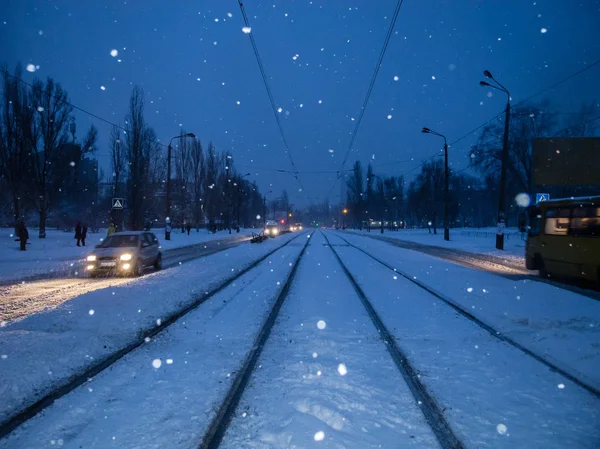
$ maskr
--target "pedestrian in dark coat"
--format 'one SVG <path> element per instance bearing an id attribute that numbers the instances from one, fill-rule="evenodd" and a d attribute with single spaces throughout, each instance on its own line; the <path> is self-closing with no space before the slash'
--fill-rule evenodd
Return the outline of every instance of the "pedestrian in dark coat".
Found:
<path id="1" fill-rule="evenodd" d="M 26 247 L 27 241 L 29 237 L 25 224 L 23 220 L 22 219 L 17 228 L 18 235 L 20 243 L 20 250 L 22 251 L 26 251 Z"/>
<path id="2" fill-rule="evenodd" d="M 77 245 L 79 248 L 81 242 L 82 234 L 82 228 L 80 223 L 77 223 L 75 230 L 75 235 L 74 237 L 77 241 Z"/>
<path id="3" fill-rule="evenodd" d="M 83 245 L 84 247 L 85 245 L 85 240 L 86 242 L 88 228 L 87 225 L 84 225 L 82 229 L 81 236 L 81 241 Z"/>
<path id="4" fill-rule="evenodd" d="M 189 235 L 190 235 L 191 227 L 192 229 L 191 224 L 188 223 L 186 227 L 187 233 Z"/>

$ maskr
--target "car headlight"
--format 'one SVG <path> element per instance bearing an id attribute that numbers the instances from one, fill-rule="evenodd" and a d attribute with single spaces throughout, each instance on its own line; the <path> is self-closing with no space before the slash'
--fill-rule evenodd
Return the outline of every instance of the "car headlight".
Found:
<path id="1" fill-rule="evenodd" d="M 97 259 L 96 255 L 90 255 L 87 257 L 87 261 L 92 262 L 97 260 Z"/>
<path id="2" fill-rule="evenodd" d="M 273 232 L 274 235 L 278 234 L 278 230 L 276 229 L 274 229 Z"/>
<path id="3" fill-rule="evenodd" d="M 128 261 L 132 259 L 132 255 L 130 254 L 123 254 L 120 256 L 120 260 L 123 261 Z"/>
<path id="4" fill-rule="evenodd" d="M 270 230 L 269 229 L 265 229 L 264 232 L 264 233 L 268 235 L 270 232 Z"/>

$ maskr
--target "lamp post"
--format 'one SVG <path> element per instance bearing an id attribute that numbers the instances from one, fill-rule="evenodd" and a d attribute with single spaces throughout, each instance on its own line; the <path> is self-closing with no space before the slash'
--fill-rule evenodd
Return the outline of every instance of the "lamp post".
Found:
<path id="1" fill-rule="evenodd" d="M 343 212 L 342 225 L 342 230 L 345 229 L 345 218 L 348 212 L 348 209 L 346 208 L 344 208 L 342 212 Z"/>
<path id="2" fill-rule="evenodd" d="M 441 137 L 444 139 L 445 173 L 444 211 L 444 215 L 443 219 L 444 223 L 444 240 L 449 241 L 450 234 L 449 231 L 449 178 L 448 155 L 448 147 L 446 137 L 442 134 L 436 132 L 428 128 L 424 127 L 422 130 L 422 133 L 431 134 Z"/>
<path id="3" fill-rule="evenodd" d="M 263 220 L 264 223 L 263 228 L 267 227 L 266 226 L 267 218 L 267 205 L 266 203 L 267 199 L 267 195 L 270 193 L 272 193 L 272 190 L 271 190 L 267 192 L 266 193 L 263 198 L 263 207 L 264 211 Z"/>
<path id="4" fill-rule="evenodd" d="M 171 192 L 171 165 L 172 143 L 173 139 L 181 139 L 187 137 L 196 138 L 195 134 L 190 133 L 175 136 L 171 139 L 168 146 L 167 165 L 167 182 L 166 189 L 165 212 L 165 240 L 170 240 L 171 228 L 170 220 L 171 210 L 170 198 Z"/>
<path id="5" fill-rule="evenodd" d="M 485 81 L 480 81 L 480 86 L 485 87 L 489 87 L 503 92 L 507 94 L 507 102 L 505 112 L 505 122 L 502 154 L 501 161 L 501 168 L 500 191 L 499 205 L 497 223 L 496 248 L 500 250 L 504 250 L 505 207 L 506 185 L 506 180 L 509 150 L 509 130 L 510 108 L 510 94 L 508 90 L 494 78 L 488 70 L 484 70 L 483 75 L 492 81 L 497 85 L 493 85 Z"/>

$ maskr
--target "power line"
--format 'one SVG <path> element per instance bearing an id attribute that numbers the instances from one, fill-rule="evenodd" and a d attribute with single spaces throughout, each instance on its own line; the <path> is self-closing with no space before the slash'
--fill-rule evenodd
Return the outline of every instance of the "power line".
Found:
<path id="1" fill-rule="evenodd" d="M 404 0 L 398 0 L 381 50 L 371 78 L 365 97 L 353 130 L 347 150 L 339 170 L 337 179 L 332 184 L 330 190 L 325 198 L 328 198 L 340 179 L 339 173 L 343 171 L 351 152 L 359 129 L 369 102 L 379 71 L 396 23 L 403 1 Z"/>
<path id="2" fill-rule="evenodd" d="M 600 64 L 600 58 L 572 74 L 560 80 L 522 100 L 514 104 L 513 108 L 523 104 L 536 97 L 566 82 L 599 64 Z M 495 120 L 499 118 L 504 114 L 504 110 L 503 110 L 485 122 L 448 144 L 449 146 L 453 146 L 484 127 Z M 412 169 L 402 174 L 404 176 L 423 166 L 425 163 L 438 156 L 438 152 L 430 157 L 423 161 Z M 576 113 L 564 113 L 560 112 L 557 114 L 578 114 Z M 470 166 L 460 171 L 460 172 L 472 167 Z M 598 119 L 599 117 L 589 120 L 592 121 Z"/>
<path id="3" fill-rule="evenodd" d="M 309 201 L 310 202 L 303 185 L 298 175 L 299 172 L 291 154 L 291 153 L 281 122 L 275 102 L 258 49 L 251 28 L 250 23 L 243 4 L 241 0 L 238 0 L 238 2 L 241 12 L 247 32 L 259 67 L 264 85 L 268 95 L 271 106 L 277 125 L 281 137 L 293 170 L 292 174 L 298 183 L 302 191 Z"/>
<path id="4" fill-rule="evenodd" d="M 58 97 L 44 90 L 38 86 L 36 86 L 18 77 L 11 74 L 7 71 L 3 71 L 6 75 L 33 89 L 39 89 L 43 93 L 55 99 L 62 101 L 70 107 L 96 119 L 119 129 L 127 133 L 127 129 L 120 125 L 110 121 L 91 112 L 66 100 L 62 100 Z M 159 141 L 156 142 L 164 147 L 167 147 L 167 145 Z"/>
<path id="5" fill-rule="evenodd" d="M 398 0 L 381 50 L 368 88 L 354 128 L 346 154 L 341 165 L 340 172 L 344 167 L 350 154 L 365 112 L 377 78 L 381 65 L 395 26 L 399 12 L 403 3 L 403 0 Z"/>

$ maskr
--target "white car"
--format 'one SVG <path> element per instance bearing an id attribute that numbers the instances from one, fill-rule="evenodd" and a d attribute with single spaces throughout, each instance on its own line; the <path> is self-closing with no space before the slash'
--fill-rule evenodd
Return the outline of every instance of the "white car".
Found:
<path id="1" fill-rule="evenodd" d="M 271 223 L 267 223 L 264 230 L 264 234 L 267 236 L 272 237 L 279 235 L 280 231 L 279 227 L 276 223 L 272 222 Z"/>
<path id="2" fill-rule="evenodd" d="M 107 237 L 86 259 L 86 271 L 89 277 L 95 277 L 101 274 L 133 275 L 141 277 L 146 267 L 152 266 L 157 270 L 162 269 L 162 255 L 157 237 L 152 232 L 139 231 L 137 232 L 118 232 Z"/>

